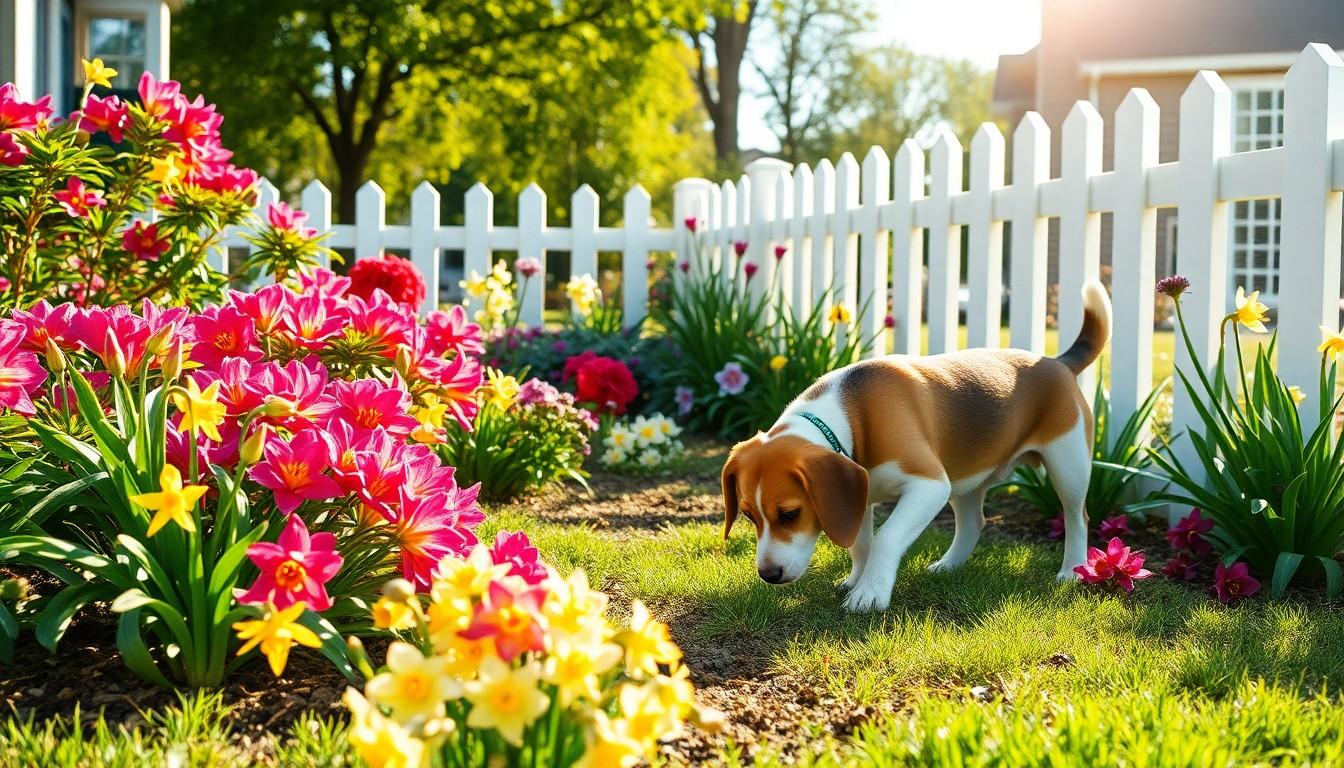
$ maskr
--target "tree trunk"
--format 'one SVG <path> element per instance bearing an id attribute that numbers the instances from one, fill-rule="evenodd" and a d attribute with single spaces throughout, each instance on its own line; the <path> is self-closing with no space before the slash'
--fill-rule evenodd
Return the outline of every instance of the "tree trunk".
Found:
<path id="1" fill-rule="evenodd" d="M 745 55 L 755 3 L 751 3 L 752 7 L 745 21 L 740 22 L 731 17 L 716 18 L 714 34 L 717 88 L 717 114 L 713 116 L 716 158 L 721 162 L 734 162 L 739 152 L 738 131 L 739 116 L 738 112 L 741 93 L 741 68 Z"/>
<path id="2" fill-rule="evenodd" d="M 365 180 L 368 156 L 360 157 L 358 151 L 346 153 L 333 153 L 338 177 L 337 204 L 337 220 L 343 224 L 354 224 L 356 216 L 356 195 Z"/>

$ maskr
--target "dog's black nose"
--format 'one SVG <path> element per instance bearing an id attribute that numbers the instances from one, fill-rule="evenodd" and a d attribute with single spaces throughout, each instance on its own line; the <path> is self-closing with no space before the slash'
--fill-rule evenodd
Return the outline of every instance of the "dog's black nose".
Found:
<path id="1" fill-rule="evenodd" d="M 759 576 L 766 582 L 772 584 L 781 584 L 784 579 L 783 566 L 763 566 L 758 569 Z"/>

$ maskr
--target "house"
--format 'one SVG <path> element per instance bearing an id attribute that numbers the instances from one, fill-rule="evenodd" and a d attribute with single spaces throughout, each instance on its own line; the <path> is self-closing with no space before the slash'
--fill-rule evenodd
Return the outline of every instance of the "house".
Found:
<path id="1" fill-rule="evenodd" d="M 1246 151 L 1282 145 L 1283 76 L 1307 43 L 1320 42 L 1344 50 L 1344 0 L 1042 0 L 1041 42 L 1029 52 L 1000 58 L 994 92 L 995 114 L 1013 125 L 1030 109 L 1040 113 L 1052 129 L 1053 173 L 1057 173 L 1062 121 L 1077 100 L 1089 100 L 1105 119 L 1104 169 L 1111 169 L 1113 114 L 1131 88 L 1146 88 L 1161 109 L 1159 161 L 1177 160 L 1180 97 L 1198 70 L 1216 70 L 1233 92 L 1233 151 Z M 1261 291 L 1272 300 L 1278 292 L 1279 203 L 1274 199 L 1235 202 L 1230 218 L 1230 283 Z M 1175 210 L 1165 208 L 1158 213 L 1157 249 L 1159 274 L 1175 272 L 1178 264 L 1178 222 Z M 1102 259 L 1109 264 L 1109 216 L 1103 218 Z M 1055 251 L 1052 225 L 1051 282 L 1055 280 Z"/>
<path id="2" fill-rule="evenodd" d="M 180 7 L 180 0 L 0 0 L 0 82 L 13 82 L 26 97 L 51 93 L 57 114 L 73 110 L 82 82 L 79 60 L 98 57 L 119 72 L 112 85 L 115 91 L 133 92 L 140 75 L 147 70 L 160 79 L 168 77 L 170 12 Z"/>

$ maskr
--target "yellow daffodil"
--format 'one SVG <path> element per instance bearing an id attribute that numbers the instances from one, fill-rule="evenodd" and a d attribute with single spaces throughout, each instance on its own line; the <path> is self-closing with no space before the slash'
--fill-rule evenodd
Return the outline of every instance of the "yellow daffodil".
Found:
<path id="1" fill-rule="evenodd" d="M 416 624 L 416 617 L 414 609 L 406 600 L 395 600 L 386 596 L 382 596 L 372 605 L 371 614 L 376 628 L 396 631 L 413 628 Z"/>
<path id="2" fill-rule="evenodd" d="M 499 659 L 493 638 L 485 637 L 478 639 L 463 638 L 456 629 L 430 635 L 436 652 L 446 660 L 445 670 L 455 678 L 463 681 L 472 680 L 478 677 L 482 664 L 488 659 Z"/>
<path id="3" fill-rule="evenodd" d="M 342 700 L 352 714 L 348 732 L 350 742 L 358 756 L 371 768 L 420 768 L 425 762 L 424 743 L 410 735 L 405 728 L 384 716 L 357 691 L 353 688 L 347 688 Z"/>
<path id="4" fill-rule="evenodd" d="M 458 698 L 461 694 L 460 684 L 448 675 L 445 668 L 445 659 L 439 656 L 425 657 L 417 647 L 400 641 L 389 644 L 386 657 L 387 672 L 376 675 L 368 681 L 365 692 L 372 701 L 387 708 L 398 722 L 407 722 L 416 718 L 427 719 L 444 716 L 444 701 Z"/>
<path id="5" fill-rule="evenodd" d="M 1288 391 L 1295 404 L 1301 404 L 1306 400 L 1307 396 L 1299 386 L 1288 386 Z"/>
<path id="6" fill-rule="evenodd" d="M 788 358 L 783 355 L 775 355 L 769 362 L 769 366 L 771 370 L 776 371 L 782 370 L 788 364 Z"/>
<path id="7" fill-rule="evenodd" d="M 418 421 L 423 425 L 436 428 L 441 427 L 448 409 L 448 404 L 441 401 L 437 394 L 430 392 L 421 396 L 422 404 L 414 410 L 414 414 Z"/>
<path id="8" fill-rule="evenodd" d="M 492 271 L 489 277 L 494 280 L 501 286 L 507 286 L 513 281 L 513 274 L 504 261 L 497 261 L 493 266 Z"/>
<path id="9" fill-rule="evenodd" d="M 117 76 L 118 71 L 104 65 L 102 58 L 95 58 L 91 61 L 86 59 L 82 61 L 86 85 L 98 85 L 111 88 L 111 79 Z"/>
<path id="10" fill-rule="evenodd" d="M 129 497 L 131 501 L 155 513 L 151 519 L 147 532 L 148 536 L 153 536 L 169 521 L 175 522 L 185 531 L 194 532 L 196 528 L 192 509 L 208 489 L 204 486 L 194 485 L 183 486 L 181 474 L 177 468 L 170 464 L 165 464 L 160 473 L 160 491 L 138 494 Z"/>
<path id="11" fill-rule="evenodd" d="M 676 709 L 667 706 L 656 687 L 651 683 L 646 684 L 626 683 L 621 688 L 618 695 L 620 711 L 627 725 L 629 736 L 641 744 L 652 745 L 662 738 L 674 738 L 681 730 L 681 719 Z"/>
<path id="12" fill-rule="evenodd" d="M 540 666 L 535 662 L 528 662 L 517 668 L 513 668 L 495 656 L 482 659 L 477 679 L 463 684 L 466 699 L 473 704 L 466 723 L 473 728 L 494 728 L 505 741 L 516 746 L 522 746 L 524 729 L 549 709 L 550 698 L 538 688 L 541 675 Z"/>
<path id="13" fill-rule="evenodd" d="M 487 284 L 486 279 L 480 276 L 478 272 L 472 271 L 467 278 L 459 282 L 459 285 L 469 299 L 481 299 L 486 295 L 487 289 Z"/>
<path id="14" fill-rule="evenodd" d="M 185 432 L 194 428 L 198 429 L 213 441 L 218 442 L 222 441 L 218 426 L 227 416 L 227 407 L 218 400 L 220 385 L 218 380 L 211 383 L 204 391 L 200 390 L 195 380 L 188 377 L 185 390 L 175 388 L 170 395 L 174 404 L 182 414 L 182 420 L 178 427 L 179 432 Z"/>
<path id="15" fill-rule="evenodd" d="M 586 573 L 580 569 L 575 571 L 564 581 L 555 576 L 550 580 L 548 594 L 543 606 L 543 615 L 547 621 L 548 633 L 557 642 L 567 640 L 573 642 L 596 642 L 604 640 L 611 634 L 604 615 L 609 598 L 605 593 L 591 590 Z"/>
<path id="16" fill-rule="evenodd" d="M 484 595 L 490 583 L 508 573 L 509 568 L 507 564 L 495 565 L 487 546 L 478 543 L 465 558 L 444 558 L 440 563 L 435 573 L 431 591 L 431 600 L 453 597 L 472 599 Z"/>
<path id="17" fill-rule="evenodd" d="M 291 647 L 296 643 L 311 648 L 321 647 L 321 641 L 314 632 L 296 622 L 306 609 L 306 603 L 300 601 L 283 610 L 276 610 L 273 605 L 268 605 L 263 618 L 238 622 L 232 625 L 240 639 L 245 641 L 237 653 L 242 656 L 259 645 L 262 652 L 267 658 L 272 672 L 278 677 L 283 673 Z"/>
<path id="18" fill-rule="evenodd" d="M 492 368 L 487 370 L 487 382 L 480 390 L 483 404 L 492 404 L 502 411 L 506 411 L 514 405 L 520 390 L 520 385 L 514 376 L 504 374 L 500 371 Z"/>
<path id="19" fill-rule="evenodd" d="M 1334 359 L 1344 352 L 1344 331 L 1338 332 L 1331 331 L 1327 326 L 1320 326 L 1323 342 L 1318 346 L 1318 351 L 1328 356 L 1329 358 Z"/>
<path id="20" fill-rule="evenodd" d="M 1238 287 L 1236 297 L 1236 311 L 1230 316 L 1239 323 L 1256 333 L 1267 333 L 1264 322 L 1267 318 L 1268 307 L 1258 301 L 1259 291 L 1255 291 L 1247 295 L 1243 287 Z"/>
<path id="21" fill-rule="evenodd" d="M 170 185 L 182 178 L 185 173 L 178 155 L 174 154 L 164 158 L 152 158 L 150 171 L 148 175 L 151 180 L 164 185 Z"/>
<path id="22" fill-rule="evenodd" d="M 562 705 L 568 706 L 578 698 L 585 698 L 591 702 L 600 702 L 602 694 L 600 676 L 615 666 L 621 660 L 622 648 L 618 645 L 607 642 L 576 644 L 561 640 L 546 658 L 544 669 L 544 679 L 559 689 Z"/>
<path id="23" fill-rule="evenodd" d="M 601 291 L 596 280 L 589 273 L 573 278 L 565 284 L 566 295 L 572 303 L 574 310 L 582 316 L 590 315 L 593 309 L 600 299 Z"/>
<path id="24" fill-rule="evenodd" d="M 621 633 L 626 652 L 626 667 L 632 677 L 655 676 L 659 671 L 659 664 L 675 664 L 680 661 L 682 654 L 677 645 L 671 641 L 667 625 L 654 619 L 641 601 L 635 600 L 632 609 L 631 625 L 628 632 Z"/>
<path id="25" fill-rule="evenodd" d="M 848 325 L 852 320 L 852 315 L 849 309 L 843 304 L 834 304 L 831 308 L 828 314 L 828 321 L 834 325 Z"/>
<path id="26" fill-rule="evenodd" d="M 592 731 L 588 739 L 585 751 L 575 768 L 631 768 L 644 756 L 645 748 L 629 735 L 629 726 L 626 721 L 618 719 L 613 720 L 603 710 L 595 710 L 593 718 Z"/>

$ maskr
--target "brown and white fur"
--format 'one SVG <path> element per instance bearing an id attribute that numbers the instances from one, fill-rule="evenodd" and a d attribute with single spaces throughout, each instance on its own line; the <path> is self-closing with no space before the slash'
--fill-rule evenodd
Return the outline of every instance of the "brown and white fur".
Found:
<path id="1" fill-rule="evenodd" d="M 844 605 L 851 611 L 885 610 L 888 606 L 902 556 L 950 500 L 955 516 L 955 532 L 949 549 L 930 570 L 954 569 L 968 560 L 985 524 L 982 507 L 986 491 L 1020 462 L 1043 463 L 1063 503 L 1066 547 L 1058 579 L 1074 578 L 1073 568 L 1086 562 L 1087 520 L 1084 504 L 1091 471 L 1092 414 L 1075 378 L 1097 358 L 1110 336 L 1111 305 L 1102 285 L 1091 283 L 1084 287 L 1085 318 L 1078 338 L 1065 353 L 1054 359 L 1021 350 L 978 349 L 924 357 L 893 355 L 860 362 L 826 374 L 791 403 L 769 431 L 735 445 L 722 472 L 726 537 L 739 514 L 751 520 L 757 533 L 756 565 L 761 579 L 776 585 L 795 581 L 805 572 L 821 532 L 849 551 L 853 568 L 842 586 L 848 590 Z M 851 459 L 834 451 L 818 427 L 798 414 L 812 412 L 828 425 Z M 896 502 L 889 519 L 874 532 L 873 505 Z"/>

